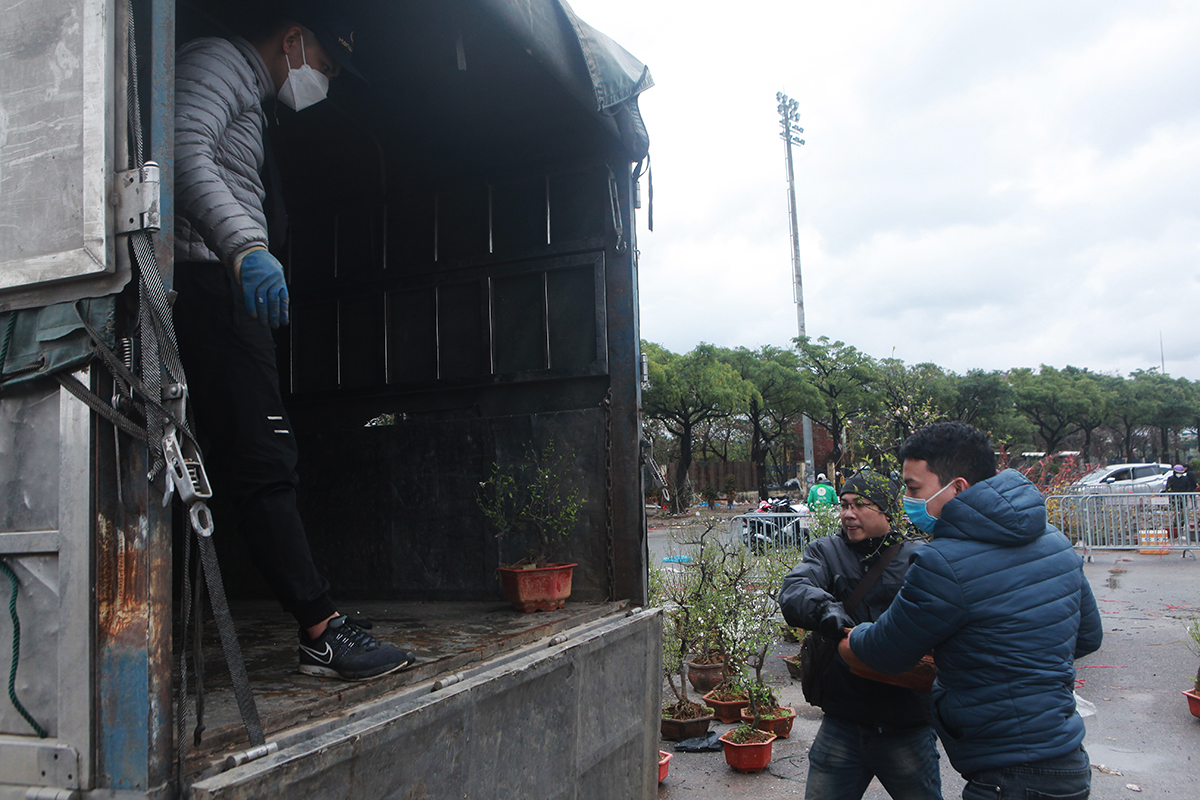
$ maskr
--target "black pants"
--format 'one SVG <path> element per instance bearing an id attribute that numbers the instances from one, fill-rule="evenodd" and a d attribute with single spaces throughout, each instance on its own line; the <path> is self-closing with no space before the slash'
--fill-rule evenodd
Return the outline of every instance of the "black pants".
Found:
<path id="1" fill-rule="evenodd" d="M 327 581 L 315 568 L 297 506 L 297 445 L 281 398 L 274 342 L 270 329 L 249 316 L 226 268 L 222 264 L 189 262 L 176 264 L 174 320 L 200 441 L 215 493 L 233 502 L 239 528 L 257 567 L 282 605 L 304 627 L 310 627 L 335 613 Z"/>

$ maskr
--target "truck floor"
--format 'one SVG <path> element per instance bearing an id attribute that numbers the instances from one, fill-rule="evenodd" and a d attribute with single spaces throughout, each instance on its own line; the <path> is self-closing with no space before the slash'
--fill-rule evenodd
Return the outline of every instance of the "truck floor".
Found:
<path id="1" fill-rule="evenodd" d="M 396 602 L 376 601 L 344 604 L 341 610 L 353 617 L 371 620 L 373 636 L 418 654 L 415 665 L 398 673 L 358 683 L 302 675 L 298 672 L 297 633 L 294 620 L 271 602 L 235 602 L 230 605 L 251 685 L 268 742 L 280 732 L 325 718 L 352 716 L 356 707 L 411 685 L 457 671 L 515 649 L 622 610 L 627 603 L 569 603 L 557 612 L 516 613 L 507 602 Z M 224 661 L 215 621 L 207 615 L 203 627 L 204 659 L 204 728 L 200 745 L 190 749 L 188 772 L 201 772 L 209 762 L 250 746 L 237 709 L 231 680 Z M 189 692 L 194 698 L 196 676 L 189 662 Z M 188 738 L 195 729 L 194 709 L 189 713 Z M 175 663 L 175 691 L 178 696 L 178 667 Z"/>

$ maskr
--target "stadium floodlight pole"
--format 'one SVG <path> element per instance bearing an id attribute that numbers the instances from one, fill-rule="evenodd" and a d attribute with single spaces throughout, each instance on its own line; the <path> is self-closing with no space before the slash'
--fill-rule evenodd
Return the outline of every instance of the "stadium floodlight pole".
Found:
<path id="1" fill-rule="evenodd" d="M 781 92 L 776 92 L 781 128 L 781 137 L 785 142 L 790 231 L 791 237 L 794 299 L 797 309 L 798 335 L 805 338 L 806 332 L 800 254 L 792 145 L 803 146 L 806 142 L 798 136 L 804 132 L 799 125 L 798 102 Z M 811 417 L 807 413 L 802 416 L 802 431 L 805 468 L 801 480 L 802 487 L 806 490 L 815 474 L 814 454 Z"/>

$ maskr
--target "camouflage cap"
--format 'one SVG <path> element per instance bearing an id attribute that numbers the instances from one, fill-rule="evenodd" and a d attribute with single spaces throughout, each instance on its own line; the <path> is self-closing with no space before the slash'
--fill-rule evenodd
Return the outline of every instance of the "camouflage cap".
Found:
<path id="1" fill-rule="evenodd" d="M 855 494 L 869 501 L 875 505 L 890 517 L 896 517 L 899 512 L 899 500 L 902 490 L 899 484 L 891 479 L 870 470 L 862 470 L 846 481 L 840 491 L 839 496 L 847 494 Z"/>

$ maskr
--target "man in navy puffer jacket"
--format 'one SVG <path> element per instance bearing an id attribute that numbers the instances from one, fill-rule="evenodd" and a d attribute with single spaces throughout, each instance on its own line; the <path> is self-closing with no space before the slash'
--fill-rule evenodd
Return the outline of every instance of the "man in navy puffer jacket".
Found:
<path id="1" fill-rule="evenodd" d="M 844 660 L 858 660 L 883 673 L 901 673 L 932 650 L 939 672 L 932 692 L 933 722 L 952 764 L 967 780 L 963 800 L 1025 800 L 1029 796 L 1071 800 L 1086 799 L 1090 786 L 1090 764 L 1082 743 L 1086 729 L 1074 706 L 1074 659 L 1098 650 L 1102 640 L 1101 618 L 1078 556 L 1065 536 L 1047 523 L 1044 499 L 1036 487 L 1012 469 L 996 474 L 995 456 L 985 434 L 968 425 L 955 422 L 930 425 L 912 435 L 900 450 L 906 488 L 905 509 L 912 523 L 933 535 L 933 541 L 917 553 L 899 594 L 878 622 L 858 625 L 840 647 Z"/>

